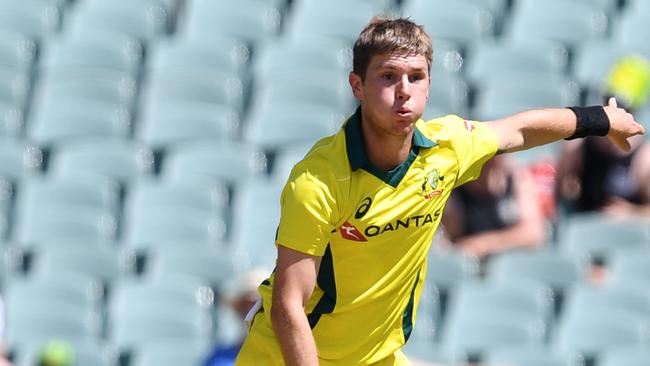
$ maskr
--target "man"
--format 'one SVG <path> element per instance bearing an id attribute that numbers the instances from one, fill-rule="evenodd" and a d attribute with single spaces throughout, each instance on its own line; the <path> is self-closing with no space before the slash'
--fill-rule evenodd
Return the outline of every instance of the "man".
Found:
<path id="1" fill-rule="evenodd" d="M 278 254 L 275 273 L 259 287 L 263 303 L 252 312 L 252 325 L 237 360 L 236 365 L 346 365 L 409 365 L 401 350 L 412 329 L 426 271 L 426 255 L 446 201 L 452 189 L 476 178 L 482 165 L 495 154 L 520 150 L 568 137 L 607 133 L 617 145 L 628 149 L 626 138 L 642 132 L 642 127 L 613 101 L 606 108 L 532 110 L 486 124 L 449 116 L 428 122 L 420 120 L 428 98 L 432 53 L 431 40 L 424 30 L 407 19 L 374 19 L 361 33 L 354 46 L 353 67 L 349 81 L 360 107 L 336 135 L 320 140 L 294 168 L 283 192 L 281 218 L 276 239 Z"/>

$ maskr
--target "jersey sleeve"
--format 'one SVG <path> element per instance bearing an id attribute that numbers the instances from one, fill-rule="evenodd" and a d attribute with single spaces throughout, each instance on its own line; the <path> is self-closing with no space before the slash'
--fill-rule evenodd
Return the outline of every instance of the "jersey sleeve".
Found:
<path id="1" fill-rule="evenodd" d="M 283 190 L 281 198 L 281 218 L 275 243 L 309 255 L 320 256 L 324 254 L 330 236 L 335 227 L 333 218 L 335 213 L 335 201 L 330 187 L 322 179 L 307 171 L 293 173 Z"/>
<path id="2" fill-rule="evenodd" d="M 474 180 L 477 179 L 483 166 L 488 160 L 494 156 L 498 149 L 498 141 L 496 133 L 487 124 L 483 122 L 464 120 L 460 118 L 456 118 L 447 125 L 451 133 L 450 140 L 455 151 L 459 166 L 458 176 L 455 185 L 457 187 Z"/>

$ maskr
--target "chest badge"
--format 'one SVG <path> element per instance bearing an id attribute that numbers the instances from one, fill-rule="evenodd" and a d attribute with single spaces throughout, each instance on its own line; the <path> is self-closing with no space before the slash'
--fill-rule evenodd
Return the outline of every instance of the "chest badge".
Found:
<path id="1" fill-rule="evenodd" d="M 428 200 L 441 195 L 444 190 L 442 187 L 438 188 L 439 182 L 444 181 L 444 178 L 437 169 L 433 169 L 433 170 L 427 173 L 421 187 L 421 193 L 426 200 Z"/>

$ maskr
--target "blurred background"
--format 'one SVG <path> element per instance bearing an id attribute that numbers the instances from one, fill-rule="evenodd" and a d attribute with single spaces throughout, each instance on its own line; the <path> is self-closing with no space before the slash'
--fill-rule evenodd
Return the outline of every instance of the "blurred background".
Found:
<path id="1" fill-rule="evenodd" d="M 210 354 L 235 352 L 243 331 L 237 310 L 262 273 L 270 274 L 275 260 L 274 236 L 279 217 L 279 194 L 291 168 L 317 139 L 335 132 L 356 107 L 347 83 L 353 41 L 374 14 L 386 13 L 409 16 L 428 30 L 434 41 L 432 84 L 426 119 L 449 114 L 486 121 L 529 108 L 600 104 L 606 95 L 615 95 L 649 128 L 650 104 L 645 102 L 650 88 L 650 0 L 0 0 L 0 293 L 2 300 L 1 336 L 5 355 L 16 365 L 102 366 L 203 365 Z M 632 154 L 606 153 L 586 142 L 553 144 L 512 156 L 489 175 L 494 199 L 485 206 L 504 214 L 502 222 L 435 236 L 427 281 L 407 353 L 426 362 L 453 365 L 472 363 L 520 366 L 650 366 L 650 179 L 647 143 L 640 138 Z M 507 229 L 526 223 L 506 247 L 476 239 L 457 246 L 469 233 Z M 587 184 L 603 181 L 587 199 Z M 464 208 L 452 222 L 461 222 L 471 209 Z M 522 174 L 526 189 L 517 189 Z M 610 170 L 619 180 L 605 177 Z"/>

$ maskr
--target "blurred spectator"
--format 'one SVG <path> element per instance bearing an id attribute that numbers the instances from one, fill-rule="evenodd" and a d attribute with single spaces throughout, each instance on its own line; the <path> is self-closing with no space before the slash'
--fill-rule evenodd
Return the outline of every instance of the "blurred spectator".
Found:
<path id="1" fill-rule="evenodd" d="M 581 140 L 565 142 L 558 168 L 558 190 L 561 203 L 571 212 L 600 211 L 614 215 L 642 215 L 650 217 L 650 145 L 641 135 L 630 139 L 632 147 L 630 152 L 626 153 L 617 148 L 605 137 L 591 137 Z M 623 58 L 615 64 L 605 80 L 603 93 L 605 98 L 616 97 L 618 103 L 633 113 L 646 106 L 650 92 L 650 63 L 641 57 L 633 55 Z"/>
<path id="2" fill-rule="evenodd" d="M 4 302 L 0 296 L 0 366 L 12 366 L 11 360 L 10 362 L 9 358 L 9 354 L 6 342 L 4 337 L 5 323 L 5 319 Z"/>
<path id="3" fill-rule="evenodd" d="M 259 298 L 257 290 L 258 286 L 269 276 L 270 271 L 260 268 L 254 268 L 240 274 L 231 288 L 224 293 L 218 306 L 226 306 L 233 310 L 239 318 L 239 323 L 244 329 L 244 320 L 247 314 Z M 242 329 L 237 341 L 233 344 L 217 344 L 211 353 L 203 364 L 203 366 L 229 366 L 233 365 L 244 339 L 245 331 Z"/>
<path id="4" fill-rule="evenodd" d="M 537 189 L 531 173 L 526 169 L 516 166 L 509 156 L 497 155 L 484 165 L 482 173 L 478 179 L 454 190 L 443 215 L 442 221 L 448 240 L 462 252 L 482 258 L 500 252 L 516 248 L 539 246 L 545 239 L 545 218 L 540 205 Z"/>
<path id="5" fill-rule="evenodd" d="M 59 341 L 53 341 L 46 344 L 40 352 L 37 366 L 74 366 L 76 363 L 76 357 L 74 351 L 67 343 Z"/>

